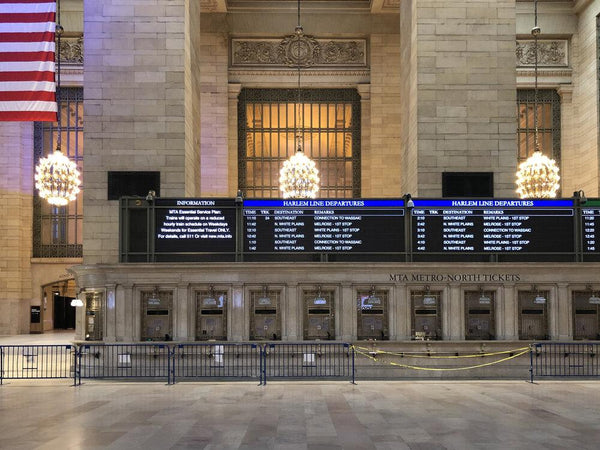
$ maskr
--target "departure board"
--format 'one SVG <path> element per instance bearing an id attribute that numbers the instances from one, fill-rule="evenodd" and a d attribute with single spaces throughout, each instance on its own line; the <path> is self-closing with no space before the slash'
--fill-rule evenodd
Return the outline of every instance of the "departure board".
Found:
<path id="1" fill-rule="evenodd" d="M 419 253 L 571 253 L 575 251 L 574 229 L 575 225 L 573 204 L 573 200 L 498 200 L 494 199 L 478 200 L 421 200 L 415 199 L 411 217 L 413 252 Z"/>
<path id="2" fill-rule="evenodd" d="M 236 231 L 236 212 L 234 199 L 164 199 L 156 198 L 155 203 L 155 253 L 202 253 L 206 252 L 217 253 L 235 253 Z"/>
<path id="3" fill-rule="evenodd" d="M 584 253 L 600 253 L 600 200 L 591 200 L 585 203 L 581 209 L 582 225 L 583 248 L 582 249 Z"/>
<path id="4" fill-rule="evenodd" d="M 301 253 L 400 253 L 405 251 L 404 200 L 366 199 L 324 199 L 322 200 L 245 200 L 243 208 L 244 222 L 244 253 Z"/>

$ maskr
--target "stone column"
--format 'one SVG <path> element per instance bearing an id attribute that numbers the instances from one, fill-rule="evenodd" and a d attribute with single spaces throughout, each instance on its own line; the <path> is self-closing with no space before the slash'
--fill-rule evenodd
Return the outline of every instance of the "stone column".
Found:
<path id="1" fill-rule="evenodd" d="M 133 326 L 133 313 L 132 309 L 133 285 L 129 284 L 119 286 L 121 288 L 116 291 L 115 318 L 116 316 L 116 340 L 124 342 L 133 342 L 134 331 Z"/>
<path id="2" fill-rule="evenodd" d="M 343 285 L 339 290 L 340 293 L 338 305 L 336 305 L 336 314 L 337 318 L 336 323 L 339 319 L 339 325 L 340 335 L 335 338 L 347 342 L 349 342 L 356 339 L 357 310 L 356 305 L 353 286 L 349 285 Z"/>
<path id="3" fill-rule="evenodd" d="M 445 290 L 449 294 L 448 303 L 450 307 L 446 312 L 442 311 L 443 314 L 447 317 L 448 329 L 447 336 L 448 334 L 450 340 L 465 340 L 464 311 L 464 302 L 462 298 L 462 292 L 460 284 L 452 284 Z"/>
<path id="4" fill-rule="evenodd" d="M 286 286 L 285 292 L 286 296 L 285 300 L 286 304 L 285 324 L 282 323 L 283 340 L 290 341 L 297 341 L 302 340 L 302 332 L 303 320 L 302 307 L 300 306 L 301 298 L 300 292 L 301 288 L 295 283 L 291 283 Z"/>
<path id="5" fill-rule="evenodd" d="M 518 292 L 514 284 L 505 284 L 503 290 L 503 303 L 504 307 L 503 315 L 497 319 L 503 323 L 503 328 L 504 332 L 503 339 L 508 340 L 518 340 L 518 323 L 519 319 L 518 296 Z"/>
<path id="6" fill-rule="evenodd" d="M 190 328 L 189 317 L 195 315 L 189 311 L 189 284 L 185 283 L 186 284 L 178 284 L 174 293 L 174 326 L 173 331 L 174 335 L 173 339 L 177 341 L 181 341 L 185 342 L 194 340 L 191 329 Z"/>
<path id="7" fill-rule="evenodd" d="M 575 147 L 576 135 L 579 124 L 577 118 L 572 100 L 573 96 L 573 85 L 561 85 L 557 90 L 561 100 L 561 124 L 560 141 L 561 159 L 560 163 L 561 169 L 561 185 L 563 197 L 568 197 L 572 193 L 581 189 L 579 172 L 581 165 L 581 156 Z"/>
<path id="8" fill-rule="evenodd" d="M 105 332 L 103 341 L 108 342 L 115 342 L 117 339 L 117 320 L 116 297 L 118 286 L 114 284 L 109 284 L 105 286 L 104 299 L 103 297 L 104 303 L 103 308 L 105 319 L 104 330 Z M 85 329 L 85 325 L 81 328 Z"/>
<path id="9" fill-rule="evenodd" d="M 371 180 L 373 175 L 372 170 L 372 162 L 371 160 L 373 152 L 370 145 L 371 127 L 371 97 L 370 93 L 371 89 L 371 84 L 358 84 L 357 88 L 361 101 L 361 188 L 361 193 L 363 197 L 368 197 L 372 196 L 371 191 Z"/>
<path id="10" fill-rule="evenodd" d="M 558 283 L 557 297 L 554 303 L 557 310 L 557 321 L 558 328 L 556 336 L 558 340 L 569 340 L 573 338 L 572 322 L 572 297 L 570 294 L 568 287 L 568 283 Z"/>
<path id="11" fill-rule="evenodd" d="M 395 287 L 396 297 L 396 323 L 397 327 L 396 332 L 396 340 L 411 340 L 412 336 L 412 329 L 411 325 L 412 321 L 412 305 L 409 286 L 405 285 L 400 285 Z"/>
<path id="12" fill-rule="evenodd" d="M 228 336 L 230 336 L 232 341 L 241 341 L 249 339 L 249 323 L 248 325 L 249 312 L 245 306 L 243 285 L 239 284 L 236 284 L 231 287 L 231 300 L 229 303 L 229 312 L 228 316 L 229 324 Z"/>
<path id="13" fill-rule="evenodd" d="M 238 99 L 242 86 L 240 83 L 228 83 L 228 153 L 229 157 L 228 161 L 229 173 L 229 185 L 228 190 L 230 196 L 235 196 L 237 192 L 239 175 L 238 174 L 238 135 L 237 131 L 238 127 Z"/>

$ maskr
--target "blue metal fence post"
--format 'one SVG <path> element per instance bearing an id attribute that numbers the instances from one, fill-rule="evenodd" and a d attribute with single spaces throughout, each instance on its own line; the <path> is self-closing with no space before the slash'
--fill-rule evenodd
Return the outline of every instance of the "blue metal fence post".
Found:
<path id="1" fill-rule="evenodd" d="M 4 369 L 3 365 L 4 359 L 4 349 L 1 345 L 0 347 L 0 385 L 4 384 L 3 383 L 3 379 Z"/>
<path id="2" fill-rule="evenodd" d="M 170 348 L 172 347 L 167 346 L 167 360 L 168 364 L 167 371 L 168 376 L 167 383 L 168 385 L 173 384 L 175 384 L 175 374 L 174 367 L 175 363 L 174 359 L 175 351 L 175 347 Z"/>
<path id="3" fill-rule="evenodd" d="M 530 369 L 529 367 L 530 375 L 530 381 L 533 385 L 534 380 L 533 377 L 534 377 L 533 372 L 533 349 L 535 344 L 531 345 L 530 346 Z"/>
<path id="4" fill-rule="evenodd" d="M 356 384 L 355 381 L 355 349 L 353 345 L 352 346 L 352 384 Z"/>
<path id="5" fill-rule="evenodd" d="M 77 358 L 78 352 L 78 348 L 75 344 L 73 354 L 73 365 L 74 369 L 73 376 L 73 386 L 77 386 L 78 368 L 78 356 Z"/>

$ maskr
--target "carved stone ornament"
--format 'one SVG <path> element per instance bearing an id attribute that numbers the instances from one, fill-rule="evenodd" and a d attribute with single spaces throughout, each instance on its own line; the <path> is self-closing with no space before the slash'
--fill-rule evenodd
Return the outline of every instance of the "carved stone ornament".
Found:
<path id="1" fill-rule="evenodd" d="M 83 64 L 83 35 L 78 37 L 62 37 L 61 40 L 60 52 L 61 54 L 61 63 L 74 64 Z"/>
<path id="2" fill-rule="evenodd" d="M 569 63 L 568 58 L 568 40 L 538 40 L 538 66 L 545 67 L 568 67 Z M 535 64 L 535 49 L 534 40 L 517 40 L 516 45 L 516 49 L 517 67 L 533 67 Z"/>
<path id="3" fill-rule="evenodd" d="M 312 36 L 302 35 L 289 35 L 282 40 L 272 39 L 231 39 L 231 67 L 267 66 L 272 67 L 327 67 L 336 66 L 367 67 L 367 45 L 365 39 L 317 39 Z"/>

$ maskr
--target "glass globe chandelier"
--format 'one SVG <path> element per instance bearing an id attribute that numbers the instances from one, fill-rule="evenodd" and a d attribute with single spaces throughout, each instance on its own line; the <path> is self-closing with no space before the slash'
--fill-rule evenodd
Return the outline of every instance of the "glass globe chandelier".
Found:
<path id="1" fill-rule="evenodd" d="M 535 81 L 534 108 L 534 153 L 527 160 L 520 164 L 519 168 L 516 174 L 517 194 L 522 198 L 555 198 L 560 187 L 559 180 L 560 180 L 559 171 L 555 161 L 542 154 L 539 145 L 538 118 L 538 37 L 542 30 L 538 25 L 537 0 L 534 0 L 534 16 L 535 20 L 534 27 L 531 31 L 534 38 L 534 45 L 535 61 L 534 65 Z"/>
<path id="2" fill-rule="evenodd" d="M 301 112 L 303 115 L 303 108 L 300 101 L 300 59 L 301 55 L 300 46 L 303 35 L 303 29 L 300 23 L 300 0 L 298 0 L 298 24 L 295 29 L 296 39 L 298 47 L 297 55 L 298 59 L 297 69 L 298 71 L 298 88 L 296 128 L 297 152 L 285 161 L 280 171 L 279 185 L 284 199 L 292 198 L 315 198 L 319 190 L 319 177 L 315 162 L 305 155 L 302 146 L 303 135 L 300 133 L 301 125 Z"/>
<path id="3" fill-rule="evenodd" d="M 62 133 L 60 103 L 60 66 L 61 58 L 60 54 L 61 40 L 61 36 L 64 30 L 60 23 L 60 1 L 57 4 L 57 22 L 55 32 L 57 39 L 56 53 L 57 57 L 57 70 L 56 97 L 58 109 L 57 120 L 57 139 L 56 150 L 50 155 L 41 159 L 36 167 L 35 180 L 35 187 L 38 191 L 40 197 L 46 199 L 49 204 L 56 206 L 65 206 L 71 201 L 75 200 L 77 195 L 80 191 L 79 187 L 81 183 L 80 178 L 80 174 L 74 162 L 70 161 L 68 157 L 61 152 L 61 135 Z"/>

